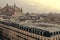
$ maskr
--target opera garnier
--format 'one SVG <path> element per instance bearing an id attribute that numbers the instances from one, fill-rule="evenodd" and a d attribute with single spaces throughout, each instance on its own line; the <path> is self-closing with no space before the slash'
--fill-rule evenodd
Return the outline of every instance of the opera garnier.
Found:
<path id="1" fill-rule="evenodd" d="M 23 10 L 21 9 L 23 8 L 20 8 L 16 7 L 15 3 L 14 6 L 9 6 L 8 3 L 5 7 L 1 8 L 0 15 L 0 39 L 3 40 L 60 40 L 60 25 L 55 23 L 56 22 L 52 22 L 53 18 L 52 20 L 49 18 L 45 16 L 42 16 L 38 14 L 39 15 L 35 14 L 37 15 L 26 13 L 28 14 L 24 14 Z M 8 17 L 8 18 L 7 19 L 7 17 Z M 49 20 L 49 21 L 48 22 L 48 20 Z M 51 22 L 51 23 L 50 24 L 50 22 Z"/>

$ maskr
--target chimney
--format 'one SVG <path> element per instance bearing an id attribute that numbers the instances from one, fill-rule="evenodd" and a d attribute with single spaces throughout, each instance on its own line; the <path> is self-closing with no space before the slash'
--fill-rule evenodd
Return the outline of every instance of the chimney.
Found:
<path id="1" fill-rule="evenodd" d="M 5 5 L 8 6 L 8 4 Z"/>
<path id="2" fill-rule="evenodd" d="M 21 7 L 21 12 L 23 12 L 22 8 Z"/>
<path id="3" fill-rule="evenodd" d="M 16 7 L 16 4 L 14 4 L 14 7 Z"/>

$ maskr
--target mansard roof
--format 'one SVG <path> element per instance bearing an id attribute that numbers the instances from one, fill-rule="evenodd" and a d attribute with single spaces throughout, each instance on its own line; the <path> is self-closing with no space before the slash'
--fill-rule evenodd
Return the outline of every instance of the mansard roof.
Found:
<path id="1" fill-rule="evenodd" d="M 18 6 L 12 6 L 6 5 L 6 6 L 2 8 L 2 10 L 6 8 L 8 8 L 14 10 L 19 10 L 19 11 L 23 9 L 16 7 Z"/>
<path id="2" fill-rule="evenodd" d="M 28 32 L 32 33 L 43 36 L 47 37 L 56 36 L 54 35 L 59 35 L 60 34 L 60 30 L 58 31 L 51 32 L 47 30 L 41 29 L 39 29 L 35 27 L 36 28 L 29 26 L 31 27 L 22 25 L 16 23 L 10 22 L 12 23 L 1 21 L 0 20 L 0 24 L 3 24 L 9 27 L 11 26 L 12 27 L 20 29 Z"/>

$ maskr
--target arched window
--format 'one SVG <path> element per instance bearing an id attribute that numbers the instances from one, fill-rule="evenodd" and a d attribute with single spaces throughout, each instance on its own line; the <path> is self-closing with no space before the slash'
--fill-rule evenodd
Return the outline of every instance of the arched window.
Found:
<path id="1" fill-rule="evenodd" d="M 29 28 L 29 32 L 33 33 L 32 32 L 31 29 L 33 28 Z"/>
<path id="2" fill-rule="evenodd" d="M 20 29 L 22 28 L 20 27 L 19 27 Z"/>
<path id="3" fill-rule="evenodd" d="M 23 30 L 25 30 L 26 29 L 24 25 Z"/>
<path id="4" fill-rule="evenodd" d="M 25 30 L 28 31 L 28 27 L 25 26 Z"/>
<path id="5" fill-rule="evenodd" d="M 56 36 L 58 33 L 59 32 L 56 32 Z"/>
<path id="6" fill-rule="evenodd" d="M 51 36 L 53 36 L 53 33 L 50 33 Z"/>
<path id="7" fill-rule="evenodd" d="M 41 33 L 41 31 L 39 31 L 39 36 Z"/>
<path id="8" fill-rule="evenodd" d="M 42 35 L 42 31 L 41 30 L 40 35 Z"/>
<path id="9" fill-rule="evenodd" d="M 36 30 L 36 34 L 39 34 L 39 30 L 37 28 Z"/>

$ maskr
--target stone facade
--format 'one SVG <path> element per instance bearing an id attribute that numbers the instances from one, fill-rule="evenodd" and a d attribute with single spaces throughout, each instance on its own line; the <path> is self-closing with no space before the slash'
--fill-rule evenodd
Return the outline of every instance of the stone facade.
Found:
<path id="1" fill-rule="evenodd" d="M 1 8 L 1 14 L 3 15 L 12 16 L 13 15 L 18 16 L 19 15 L 20 16 L 21 15 L 23 11 L 22 8 L 18 8 L 14 3 L 14 6 L 9 6 L 8 3 L 5 7 Z"/>

